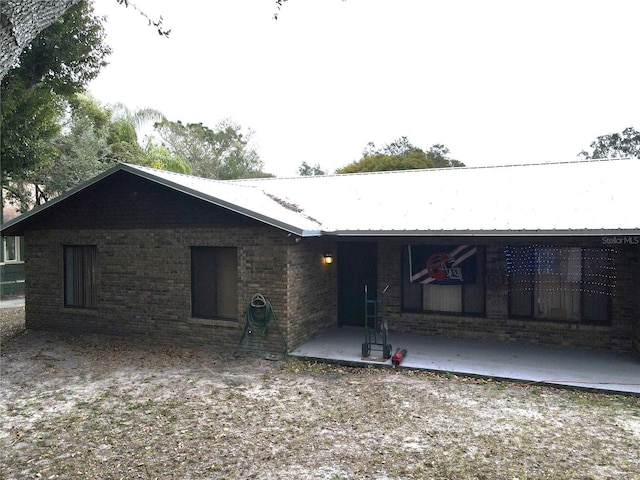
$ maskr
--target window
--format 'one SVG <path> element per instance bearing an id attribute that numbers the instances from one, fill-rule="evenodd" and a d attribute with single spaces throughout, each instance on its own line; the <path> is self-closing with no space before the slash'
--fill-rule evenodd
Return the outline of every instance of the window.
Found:
<path id="1" fill-rule="evenodd" d="M 593 323 L 610 323 L 611 299 L 615 293 L 615 284 L 616 272 L 613 249 L 603 248 L 562 247 L 531 245 L 507 247 L 505 251 L 509 281 L 509 310 L 511 316 Z"/>
<path id="2" fill-rule="evenodd" d="M 9 236 L 7 237 L 2 237 L 2 261 L 5 263 L 17 263 L 22 262 L 22 244 L 21 237 L 17 236 Z"/>
<path id="3" fill-rule="evenodd" d="M 95 278 L 96 254 L 97 246 L 64 246 L 64 305 L 69 307 L 88 308 L 97 308 L 97 296 Z"/>
<path id="4" fill-rule="evenodd" d="M 444 246 L 411 245 L 403 248 L 402 263 L 402 310 L 453 313 L 475 315 L 483 315 L 485 310 L 484 267 L 484 248 L 472 245 Z"/>
<path id="5" fill-rule="evenodd" d="M 191 285 L 192 299 L 192 316 L 196 318 L 206 318 L 237 319 L 238 314 L 237 301 L 237 284 L 238 280 L 237 267 L 237 249 L 224 247 L 191 247 L 191 263 L 192 281 Z"/>

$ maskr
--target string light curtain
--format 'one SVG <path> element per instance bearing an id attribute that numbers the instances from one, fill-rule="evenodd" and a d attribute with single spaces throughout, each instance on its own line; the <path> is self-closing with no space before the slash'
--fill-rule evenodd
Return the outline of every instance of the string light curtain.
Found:
<path id="1" fill-rule="evenodd" d="M 606 248 L 563 247 L 548 245 L 530 245 L 526 246 L 506 246 L 505 251 L 510 290 L 509 295 L 511 315 L 516 316 L 574 321 L 608 322 L 610 315 L 610 298 L 615 295 L 616 270 L 615 265 L 616 249 Z"/>

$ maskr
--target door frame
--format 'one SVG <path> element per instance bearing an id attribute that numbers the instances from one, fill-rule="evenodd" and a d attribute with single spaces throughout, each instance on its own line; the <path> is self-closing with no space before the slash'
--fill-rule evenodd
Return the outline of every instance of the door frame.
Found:
<path id="1" fill-rule="evenodd" d="M 364 299 L 364 284 L 368 286 L 368 299 L 375 299 L 377 294 L 377 259 L 378 243 L 374 240 L 358 240 L 356 241 L 338 241 L 337 246 L 337 284 L 338 326 L 348 326 L 363 327 L 365 314 Z"/>

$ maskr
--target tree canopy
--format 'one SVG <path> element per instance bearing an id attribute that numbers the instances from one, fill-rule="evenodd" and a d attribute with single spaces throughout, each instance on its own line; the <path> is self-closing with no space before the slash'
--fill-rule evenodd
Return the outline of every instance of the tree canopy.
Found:
<path id="1" fill-rule="evenodd" d="M 309 165 L 305 160 L 299 167 L 297 172 L 299 176 L 318 176 L 327 175 L 326 171 L 321 168 L 319 164 L 315 164 L 314 166 Z"/>
<path id="2" fill-rule="evenodd" d="M 157 144 L 149 137 L 143 152 L 148 162 L 147 165 L 153 168 L 171 171 L 178 173 L 187 174 L 191 173 L 190 165 L 181 157 L 170 151 L 166 146 Z"/>
<path id="3" fill-rule="evenodd" d="M 107 111 L 101 109 L 96 100 L 89 96 L 79 94 L 70 104 L 70 111 L 63 122 L 60 134 L 53 140 L 52 145 L 55 149 L 55 155 L 52 161 L 40 165 L 26 180 L 31 181 L 36 192 L 36 204 L 43 203 L 111 167 L 114 163 L 110 157 L 110 149 L 107 142 L 109 125 Z M 20 199 L 24 202 L 29 200 L 29 197 Z"/>
<path id="4" fill-rule="evenodd" d="M 586 159 L 616 158 L 617 157 L 635 157 L 640 158 L 640 132 L 632 127 L 627 127 L 620 133 L 615 133 L 599 136 L 590 146 L 592 150 L 590 153 L 583 150 L 579 155 Z"/>
<path id="5" fill-rule="evenodd" d="M 73 6 L 57 21 L 41 32 L 23 52 L 19 59 L 19 65 L 13 69 L 3 78 L 0 86 L 1 106 L 1 148 L 3 178 L 19 176 L 43 163 L 51 161 L 51 141 L 58 133 L 66 102 L 83 89 L 88 82 L 97 76 L 110 52 L 109 47 L 104 44 L 104 30 L 101 19 L 94 15 L 90 4 L 83 2 Z"/>
<path id="6" fill-rule="evenodd" d="M 72 6 L 87 0 L 0 0 L 2 19 L 0 31 L 0 81 L 17 64 L 24 49 L 45 29 L 60 19 Z M 147 20 L 150 26 L 154 27 L 160 36 L 169 37 L 170 30 L 164 28 L 162 16 L 156 19 L 150 17 L 128 0 L 114 0 L 125 7 L 131 7 Z"/>
<path id="7" fill-rule="evenodd" d="M 222 121 L 212 129 L 200 123 L 191 123 L 186 125 L 179 121 L 170 121 L 166 119 L 153 125 L 166 147 L 178 157 L 182 158 L 188 164 L 193 175 L 215 179 L 228 179 L 270 176 L 262 171 L 263 163 L 251 140 L 253 132 L 243 133 L 241 126 L 228 119 Z"/>
<path id="8" fill-rule="evenodd" d="M 39 33 L 61 17 L 69 7 L 82 0 L 60 0 L 56 1 L 36 0 L 2 0 L 0 3 L 2 11 L 2 28 L 0 28 L 0 67 L 0 80 L 15 66 L 23 50 Z"/>
<path id="9" fill-rule="evenodd" d="M 8 200 L 19 204 L 22 211 L 44 202 L 120 162 L 124 162 L 218 178 L 235 178 L 247 176 L 265 176 L 258 153 L 251 143 L 251 132 L 244 134 L 240 126 L 230 121 L 221 122 L 215 131 L 200 124 L 187 125 L 183 130 L 181 140 L 161 145 L 148 138 L 141 142 L 138 133 L 142 124 L 157 121 L 158 132 L 181 124 L 167 121 L 160 111 L 147 108 L 132 111 L 122 104 L 106 106 L 84 93 L 84 89 L 105 64 L 111 49 L 105 44 L 104 19 L 94 15 L 91 1 L 74 3 L 61 17 L 39 33 L 23 50 L 15 67 L 1 81 L 1 121 L 2 188 L 9 192 Z M 195 149 L 202 147 L 207 150 L 196 156 L 184 150 L 185 145 Z M 161 22 L 153 22 L 160 34 L 165 35 Z M 128 6 L 125 0 L 115 0 Z"/>
<path id="10" fill-rule="evenodd" d="M 336 173 L 342 174 L 347 173 L 420 169 L 432 168 L 463 167 L 463 163 L 448 157 L 449 149 L 442 144 L 435 144 L 429 150 L 425 151 L 411 144 L 407 137 L 402 137 L 382 147 L 377 147 L 373 142 L 369 142 L 363 151 L 361 159 L 337 170 Z"/>

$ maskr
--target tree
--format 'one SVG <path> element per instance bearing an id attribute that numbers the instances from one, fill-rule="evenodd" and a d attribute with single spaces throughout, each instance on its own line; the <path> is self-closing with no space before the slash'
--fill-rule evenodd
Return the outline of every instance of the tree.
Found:
<path id="1" fill-rule="evenodd" d="M 171 171 L 184 174 L 190 174 L 191 172 L 189 164 L 182 158 L 173 154 L 165 145 L 158 145 L 153 142 L 152 138 L 148 137 L 147 139 L 147 143 L 144 149 L 144 154 L 147 161 L 147 165 L 153 168 Z"/>
<path id="2" fill-rule="evenodd" d="M 407 138 L 403 136 L 391 143 L 379 148 L 371 141 L 363 150 L 362 157 L 359 161 L 354 162 L 336 171 L 338 173 L 349 173 L 419 169 L 439 167 L 454 167 L 465 166 L 462 162 L 451 159 L 447 156 L 449 152 L 448 148 L 440 144 L 435 144 L 426 152 L 412 144 Z"/>
<path id="3" fill-rule="evenodd" d="M 11 71 L 9 75 L 19 75 L 29 88 L 39 85 L 50 89 L 59 95 L 69 97 L 82 90 L 92 80 L 96 77 L 103 66 L 107 65 L 106 58 L 112 51 L 105 42 L 104 18 L 95 16 L 91 3 L 84 1 L 70 7 L 62 17 L 40 33 L 23 51 L 17 67 Z"/>
<path id="4" fill-rule="evenodd" d="M 15 66 L 22 52 L 40 32 L 56 21 L 65 13 L 68 8 L 80 2 L 82 0 L 60 0 L 56 1 L 34 0 L 0 0 L 0 7 L 2 19 L 2 27 L 0 31 L 0 44 L 2 48 L 0 52 L 0 79 L 4 78 L 8 71 Z"/>
<path id="5" fill-rule="evenodd" d="M 209 178 L 221 179 L 242 178 L 261 176 L 266 176 L 262 170 L 263 165 L 256 150 L 251 144 L 251 130 L 245 136 L 242 132 L 240 126 L 230 120 L 223 120 L 213 130 L 200 123 L 194 123 L 185 125 L 179 121 L 175 122 L 165 120 L 155 124 L 155 130 L 166 145 L 174 155 L 184 159 L 189 164 L 193 175 Z"/>
<path id="6" fill-rule="evenodd" d="M 62 128 L 62 134 L 55 139 L 53 144 L 56 148 L 56 155 L 53 161 L 42 165 L 34 172 L 33 181 L 36 192 L 36 204 L 44 203 L 113 166 L 115 162 L 111 159 L 108 137 L 109 124 L 108 119 L 108 111 L 101 108 L 97 101 L 88 95 L 78 95 L 70 104 L 71 112 Z"/>
<path id="7" fill-rule="evenodd" d="M 149 136 L 143 149 L 138 143 L 136 125 L 140 126 L 151 119 L 164 118 L 160 112 L 149 108 L 132 111 L 121 104 L 110 107 L 104 107 L 95 99 L 87 94 L 78 94 L 66 103 L 66 114 L 58 126 L 59 133 L 50 141 L 50 158 L 27 172 L 17 181 L 7 180 L 5 187 L 10 192 L 8 198 L 14 203 L 20 203 L 20 211 L 27 211 L 34 205 L 39 205 L 59 195 L 122 161 L 182 173 L 190 173 L 190 168 L 187 162 L 175 155 L 166 147 L 155 144 Z"/>
<path id="8" fill-rule="evenodd" d="M 311 166 L 304 161 L 299 167 L 297 173 L 301 176 L 320 176 L 328 174 L 321 168 L 319 164 Z"/>
<path id="9" fill-rule="evenodd" d="M 386 155 L 395 156 L 399 156 L 408 155 L 415 152 L 423 151 L 411 143 L 406 136 L 404 136 L 386 145 L 376 153 L 382 153 Z M 374 146 L 373 141 L 368 145 Z"/>
<path id="10" fill-rule="evenodd" d="M 165 120 L 164 115 L 156 109 L 148 108 L 143 108 L 132 111 L 123 104 L 119 103 L 112 106 L 110 113 L 110 122 L 108 143 L 111 149 L 111 156 L 112 160 L 119 162 L 145 165 L 148 163 L 143 149 L 140 145 L 138 135 L 138 131 L 146 124 L 152 122 L 157 122 Z"/>
<path id="11" fill-rule="evenodd" d="M 114 159 L 144 164 L 149 162 L 137 141 L 136 131 L 127 122 L 131 120 L 125 116 L 111 122 L 109 113 L 94 102 L 84 101 L 76 97 L 106 64 L 105 59 L 111 50 L 104 42 L 103 18 L 94 16 L 91 2 L 76 0 L 0 0 L 1 16 L 0 38 L 2 49 L 0 57 L 1 101 L 0 117 L 2 172 L 2 188 L 9 191 L 9 197 L 20 202 L 24 211 L 33 204 L 31 190 L 35 188 L 35 204 L 43 202 L 87 178 L 109 167 Z M 153 21 L 133 5 L 136 10 L 153 24 L 161 35 L 168 36 L 169 32 L 162 29 L 162 20 Z M 128 0 L 115 0 L 128 7 Z"/>
<path id="12" fill-rule="evenodd" d="M 26 211 L 34 205 L 41 204 L 110 167 L 110 149 L 107 142 L 109 126 L 109 111 L 101 107 L 97 101 L 88 95 L 78 94 L 68 102 L 65 102 L 67 114 L 61 117 L 57 125 L 57 135 L 48 141 L 48 156 L 41 158 L 40 162 L 13 178 L 5 178 L 3 187 L 9 191 L 9 200 L 20 204 L 20 211 Z"/>
<path id="13" fill-rule="evenodd" d="M 633 127 L 629 127 L 624 129 L 622 133 L 616 133 L 600 136 L 590 145 L 593 152 L 589 153 L 583 150 L 579 155 L 586 159 L 616 158 L 619 157 L 635 157 L 640 158 L 640 132 Z"/>
<path id="14" fill-rule="evenodd" d="M 464 163 L 457 160 L 452 159 L 448 157 L 449 149 L 445 146 L 441 144 L 435 144 L 426 152 L 427 158 L 432 160 L 436 168 L 464 167 L 466 165 Z"/>
<path id="15" fill-rule="evenodd" d="M 21 82 L 3 83 L 0 92 L 1 97 L 0 142 L 0 157 L 2 161 L 2 186 L 6 189 L 6 181 L 10 179 L 17 180 L 24 178 L 40 164 L 49 162 L 54 152 L 51 142 L 60 131 L 60 120 L 64 113 L 64 100 L 47 89 L 37 87 L 30 90 Z"/>
<path id="16" fill-rule="evenodd" d="M 367 156 L 358 161 L 337 170 L 336 173 L 342 174 L 349 173 L 404 170 L 434 168 L 433 162 L 427 158 L 425 152 L 419 151 L 417 152 L 411 152 L 401 155 L 376 154 Z"/>
<path id="17" fill-rule="evenodd" d="M 0 32 L 0 81 L 17 64 L 19 58 L 23 51 L 32 41 L 35 37 L 52 24 L 60 19 L 70 8 L 85 0 L 0 0 L 1 27 Z M 158 34 L 165 37 L 169 36 L 170 30 L 164 29 L 162 16 L 158 19 L 152 19 L 143 11 L 138 8 L 128 0 L 115 0 L 125 7 L 131 7 L 147 20 L 149 24 L 156 28 Z"/>
<path id="18" fill-rule="evenodd" d="M 171 30 L 164 30 L 163 19 L 161 15 L 158 19 L 153 19 L 142 10 L 128 0 L 116 0 L 118 4 L 123 5 L 127 8 L 130 7 L 137 12 L 148 21 L 148 25 L 152 26 L 156 28 L 157 32 L 160 36 L 169 37 Z"/>
<path id="19" fill-rule="evenodd" d="M 3 178 L 23 179 L 41 164 L 50 162 L 52 153 L 51 141 L 59 132 L 60 121 L 64 113 L 65 101 L 70 99 L 98 74 L 110 50 L 104 43 L 104 31 L 101 19 L 93 15 L 93 11 L 89 3 L 83 2 L 73 6 L 57 21 L 41 32 L 23 52 L 19 59 L 19 64 L 2 79 L 0 91 L 2 105 L 1 118 L 2 136 L 1 140 L 2 172 Z"/>

